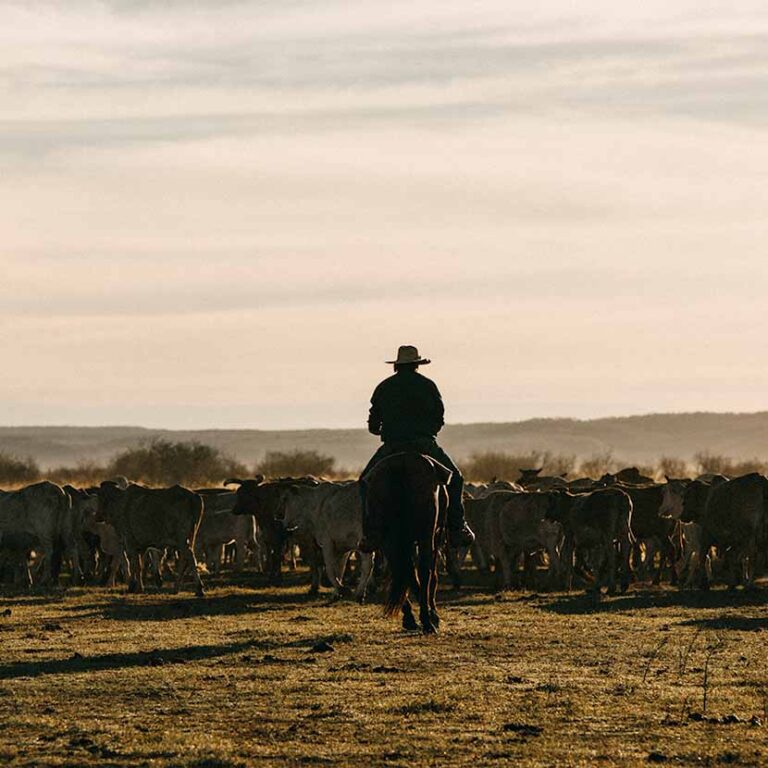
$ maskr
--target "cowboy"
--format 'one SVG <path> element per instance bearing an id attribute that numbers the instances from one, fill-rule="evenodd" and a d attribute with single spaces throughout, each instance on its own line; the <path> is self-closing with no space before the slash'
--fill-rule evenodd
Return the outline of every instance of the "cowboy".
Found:
<path id="1" fill-rule="evenodd" d="M 444 424 L 444 405 L 439 391 L 435 383 L 418 372 L 419 366 L 430 364 L 431 360 L 422 358 L 415 346 L 400 346 L 396 360 L 386 362 L 394 366 L 395 374 L 380 383 L 372 394 L 368 423 L 368 431 L 381 437 L 382 444 L 361 474 L 360 486 L 363 503 L 363 537 L 358 548 L 364 552 L 372 552 L 380 548 L 381 534 L 378 521 L 366 519 L 366 475 L 378 462 L 387 456 L 404 451 L 417 451 L 434 459 L 451 471 L 452 475 L 447 487 L 449 502 L 447 513 L 449 545 L 453 547 L 470 545 L 476 538 L 464 519 L 463 492 L 463 478 L 457 466 L 436 442 L 436 436 Z"/>

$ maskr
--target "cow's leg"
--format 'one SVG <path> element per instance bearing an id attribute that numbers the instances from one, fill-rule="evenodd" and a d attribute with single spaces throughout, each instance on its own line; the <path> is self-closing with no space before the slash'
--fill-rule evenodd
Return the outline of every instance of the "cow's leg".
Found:
<path id="1" fill-rule="evenodd" d="M 355 597 L 358 602 L 363 602 L 365 599 L 367 588 L 373 572 L 374 564 L 374 555 L 370 553 L 359 553 L 360 563 L 360 568 L 358 584 L 355 591 Z"/>
<path id="2" fill-rule="evenodd" d="M 757 552 L 755 547 L 747 545 L 741 556 L 742 570 L 742 582 L 745 590 L 751 590 L 754 588 L 753 577 L 755 570 L 755 562 L 757 558 Z"/>
<path id="3" fill-rule="evenodd" d="M 646 540 L 646 554 L 647 572 L 651 579 L 651 583 L 656 586 L 660 585 L 661 576 L 661 572 L 663 565 L 663 554 L 660 550 L 658 540 L 654 537 Z M 656 556 L 658 552 L 660 560 L 658 570 L 656 567 Z"/>
<path id="4" fill-rule="evenodd" d="M 341 596 L 341 586 L 336 549 L 332 540 L 328 537 L 323 542 L 321 546 L 322 556 L 326 574 L 332 588 L 335 596 Z"/>
<path id="5" fill-rule="evenodd" d="M 669 570 L 671 586 L 678 586 L 678 578 L 676 568 L 676 549 L 672 540 L 665 536 L 662 540 L 660 571 L 666 566 Z"/>
<path id="6" fill-rule="evenodd" d="M 221 569 L 222 556 L 226 554 L 226 548 L 221 544 L 212 544 L 207 548 L 205 553 L 206 561 L 209 567 L 211 573 L 215 575 L 219 573 Z"/>
<path id="7" fill-rule="evenodd" d="M 281 570 L 283 553 L 279 536 L 275 535 L 269 542 L 269 583 L 272 585 L 279 585 L 282 581 L 282 574 Z"/>
<path id="8" fill-rule="evenodd" d="M 83 573 L 80 564 L 80 553 L 76 538 L 67 548 L 67 556 L 71 563 L 71 583 L 74 585 L 78 585 L 82 583 L 83 579 Z"/>
<path id="9" fill-rule="evenodd" d="M 626 593 L 629 588 L 631 577 L 631 557 L 632 547 L 628 532 L 620 538 L 618 544 L 620 561 L 619 565 L 620 569 L 620 588 L 622 593 Z"/>
<path id="10" fill-rule="evenodd" d="M 42 542 L 39 548 L 36 548 L 37 553 L 43 556 L 38 573 L 40 582 L 44 586 L 48 587 L 58 583 L 58 573 L 54 573 L 54 566 L 55 548 L 52 541 L 47 540 Z"/>
<path id="11" fill-rule="evenodd" d="M 574 562 L 575 548 L 572 536 L 567 536 L 563 543 L 560 560 L 561 566 L 561 576 L 563 588 L 569 592 L 572 590 L 573 584 Z"/>
<path id="12" fill-rule="evenodd" d="M 143 574 L 143 560 L 142 553 L 137 549 L 128 551 L 128 555 L 130 564 L 131 574 L 128 587 L 128 591 L 134 593 L 144 593 Z"/>
<path id="13" fill-rule="evenodd" d="M 246 551 L 247 551 L 246 540 L 245 536 L 235 539 L 235 547 L 234 570 L 237 572 L 241 571 L 245 563 Z"/>
<path id="14" fill-rule="evenodd" d="M 127 563 L 127 559 L 124 552 L 121 557 L 117 556 L 112 556 L 107 575 L 106 586 L 112 589 L 115 585 L 118 571 L 124 559 Z"/>
<path id="15" fill-rule="evenodd" d="M 513 574 L 513 566 L 514 562 L 512 552 L 502 543 L 499 549 L 497 560 L 497 567 L 500 563 L 501 568 L 502 582 L 502 588 L 508 590 L 512 590 Z"/>
<path id="16" fill-rule="evenodd" d="M 725 550 L 724 555 L 724 563 L 727 583 L 729 591 L 734 591 L 737 587 L 740 579 L 741 559 L 738 552 L 731 548 Z"/>
<path id="17" fill-rule="evenodd" d="M 559 580 L 560 564 L 560 553 L 558 552 L 556 544 L 548 543 L 547 548 L 548 567 L 547 576 L 547 590 L 554 590 L 557 588 Z"/>
<path id="18" fill-rule="evenodd" d="M 188 546 L 185 548 L 181 548 L 179 553 L 180 557 L 179 569 L 182 573 L 178 578 L 176 584 L 177 592 L 181 586 L 183 572 L 190 569 L 195 582 L 196 588 L 195 592 L 198 597 L 203 597 L 205 593 L 201 578 L 197 566 L 197 562 L 192 548 Z"/>

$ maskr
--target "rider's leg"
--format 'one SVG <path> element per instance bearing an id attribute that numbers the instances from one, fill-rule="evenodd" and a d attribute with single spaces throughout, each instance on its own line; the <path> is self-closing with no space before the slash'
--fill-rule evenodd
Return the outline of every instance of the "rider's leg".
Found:
<path id="1" fill-rule="evenodd" d="M 444 450 L 435 442 L 431 442 L 425 453 L 451 470 L 452 475 L 447 487 L 449 502 L 447 512 L 447 526 L 449 534 L 449 543 L 453 546 L 469 546 L 474 540 L 474 535 L 465 520 L 464 512 L 463 493 L 464 481 L 460 470 Z"/>

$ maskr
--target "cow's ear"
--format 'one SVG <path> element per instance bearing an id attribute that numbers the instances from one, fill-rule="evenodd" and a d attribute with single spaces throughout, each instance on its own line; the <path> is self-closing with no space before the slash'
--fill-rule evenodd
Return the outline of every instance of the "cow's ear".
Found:
<path id="1" fill-rule="evenodd" d="M 261 484 L 264 480 L 265 478 L 263 474 L 257 474 L 254 478 L 254 483 L 257 485 Z"/>

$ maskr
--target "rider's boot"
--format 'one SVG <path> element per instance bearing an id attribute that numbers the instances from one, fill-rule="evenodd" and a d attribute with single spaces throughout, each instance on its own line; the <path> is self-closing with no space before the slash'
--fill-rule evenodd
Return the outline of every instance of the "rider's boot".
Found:
<path id="1" fill-rule="evenodd" d="M 475 541 L 475 535 L 467 523 L 464 516 L 463 495 L 463 482 L 451 482 L 448 486 L 449 503 L 447 513 L 448 543 L 450 547 L 468 547 Z"/>

